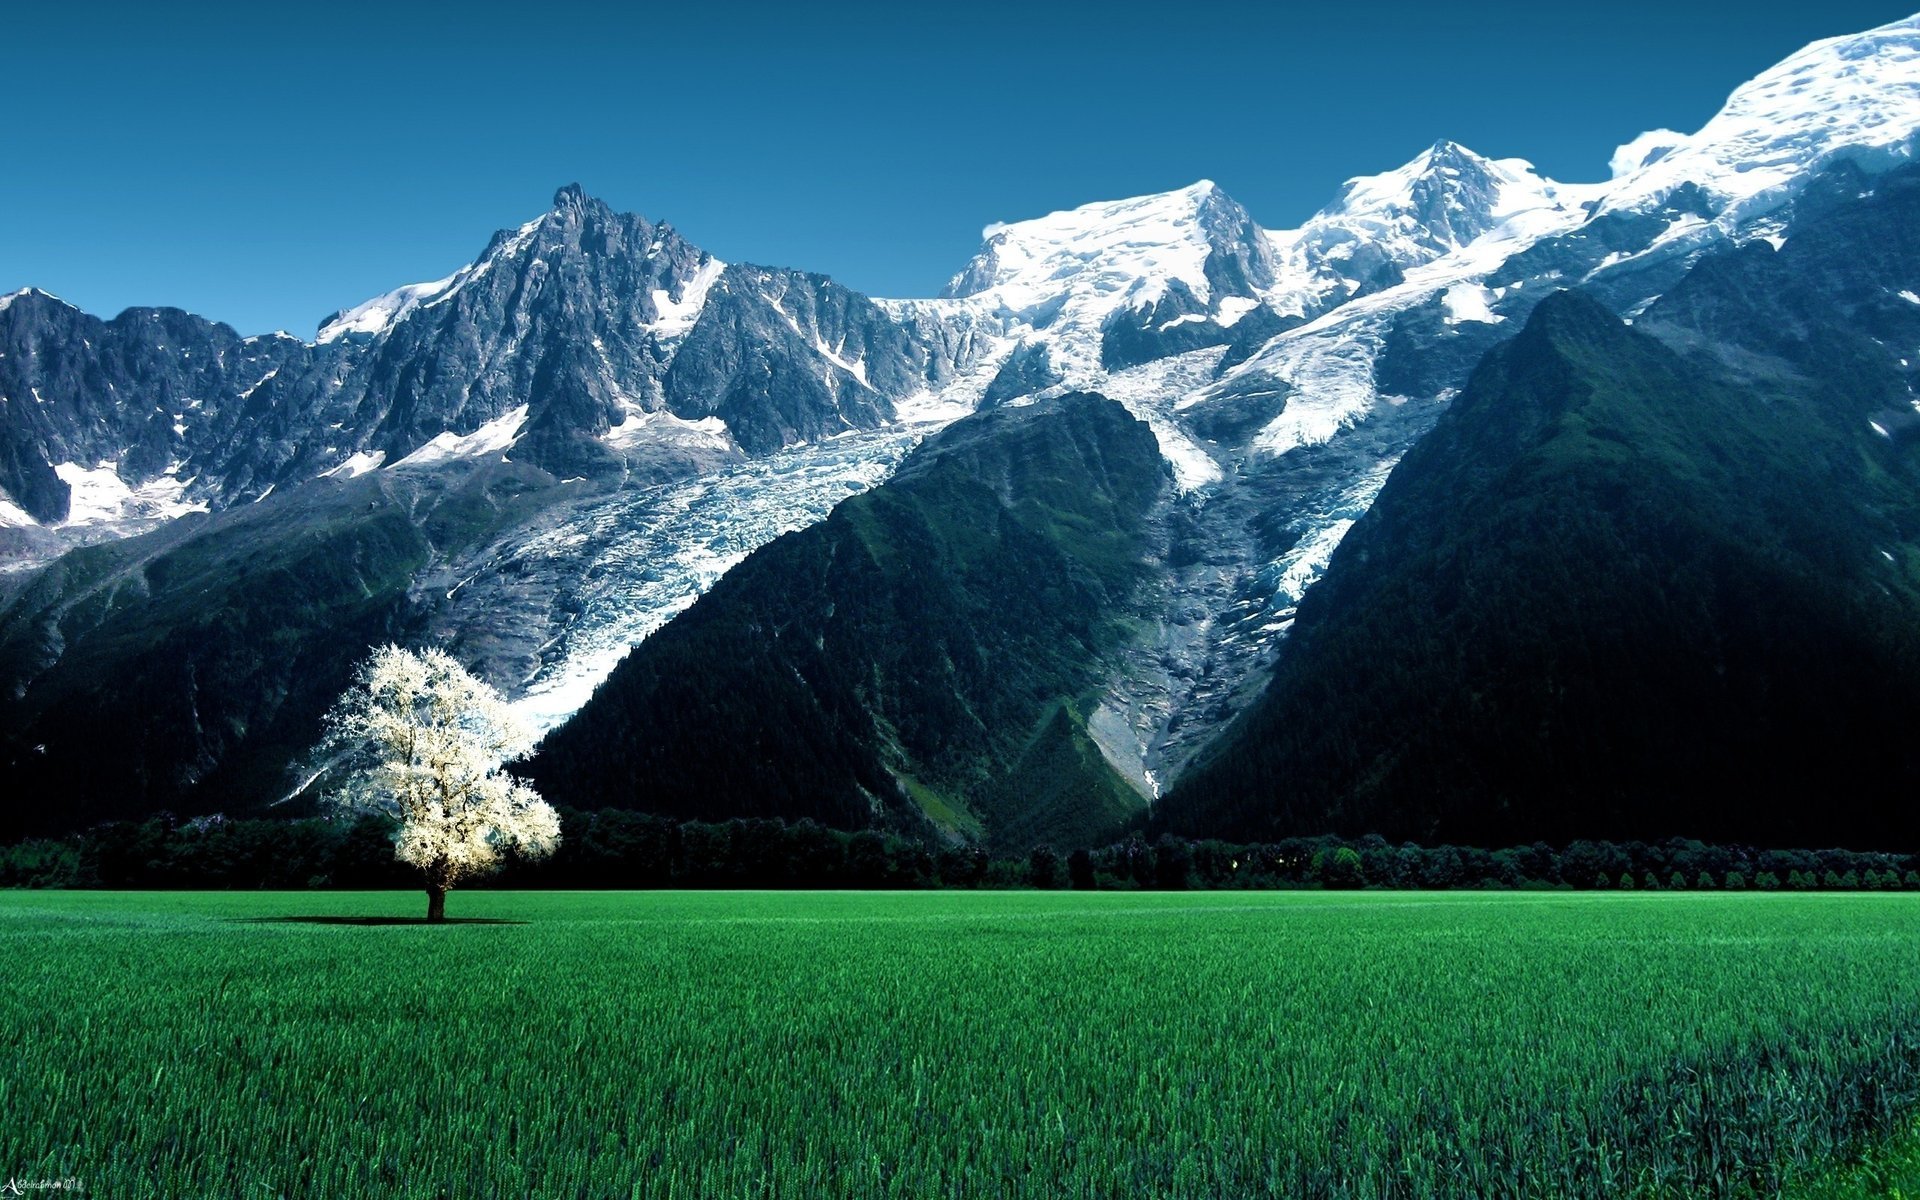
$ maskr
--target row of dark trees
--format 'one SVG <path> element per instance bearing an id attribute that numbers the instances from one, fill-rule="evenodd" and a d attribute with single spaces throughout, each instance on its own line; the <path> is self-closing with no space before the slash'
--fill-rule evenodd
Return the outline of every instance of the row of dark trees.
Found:
<path id="1" fill-rule="evenodd" d="M 1920 856 L 1840 850 L 1769 850 L 1674 839 L 1656 844 L 1577 841 L 1559 849 L 1542 843 L 1499 850 L 1389 843 L 1382 838 L 1295 838 L 1264 844 L 1135 838 L 1101 848 L 1062 854 L 1044 845 L 1020 859 L 993 859 L 977 847 L 938 847 L 877 831 L 845 832 L 807 821 L 737 820 L 720 823 L 684 822 L 621 810 L 562 811 L 563 839 L 557 854 L 539 863 L 516 862 L 481 886 L 528 888 L 862 888 L 1017 887 L 1156 890 L 1301 887 L 1856 890 L 1920 890 Z M 416 874 L 393 859 L 390 826 L 377 819 L 238 820 L 210 817 L 181 822 L 164 815 L 138 823 L 115 821 L 66 839 L 25 841 L 0 849 L 0 887 L 267 889 L 417 887 Z"/>

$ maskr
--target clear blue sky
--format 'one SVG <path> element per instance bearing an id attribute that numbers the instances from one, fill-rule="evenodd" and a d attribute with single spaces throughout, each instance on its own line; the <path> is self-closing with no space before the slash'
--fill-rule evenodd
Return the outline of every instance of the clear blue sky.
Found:
<path id="1" fill-rule="evenodd" d="M 538 215 L 558 185 L 575 180 L 616 207 L 667 220 L 721 258 L 818 269 L 873 295 L 929 295 L 973 253 L 983 224 L 1214 178 L 1270 227 L 1293 225 L 1323 204 L 1346 177 L 1393 168 L 1444 135 L 1491 156 L 1530 157 L 1546 174 L 1572 181 L 1602 179 L 1612 147 L 1648 127 L 1697 128 L 1737 84 L 1810 40 L 1899 19 L 1903 9 L 1843 0 L 1700 4 L 1633 0 L 1608 5 L 1377 3 L 1367 5 L 966 0 L 952 3 L 578 4 L 568 0 L 434 5 L 91 4 L 9 4 L 0 49 L 7 115 L 0 127 L 0 291 L 35 284 L 105 316 L 133 304 L 175 304 L 256 333 L 280 327 L 308 337 L 324 314 L 403 283 L 442 276 L 474 257 L 492 231 Z"/>

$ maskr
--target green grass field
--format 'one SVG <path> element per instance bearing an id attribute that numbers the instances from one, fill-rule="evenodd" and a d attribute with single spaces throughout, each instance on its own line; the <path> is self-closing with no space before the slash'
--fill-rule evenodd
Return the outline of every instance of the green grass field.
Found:
<path id="1" fill-rule="evenodd" d="M 1920 1094 L 1920 897 L 1899 895 L 1338 893 L 456 893 L 449 912 L 524 924 L 348 925 L 278 918 L 419 915 L 417 894 L 163 894 L 1 893 L 0 1177 L 79 1179 L 94 1197 L 514 1197 L 1701 1196 L 1890 1194 L 1847 1160 L 1910 1125 Z"/>

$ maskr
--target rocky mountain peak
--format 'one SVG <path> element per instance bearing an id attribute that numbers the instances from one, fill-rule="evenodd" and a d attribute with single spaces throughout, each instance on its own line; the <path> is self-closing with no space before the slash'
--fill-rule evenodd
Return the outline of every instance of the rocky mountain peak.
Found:
<path id="1" fill-rule="evenodd" d="M 1538 175 L 1524 159 L 1491 160 L 1445 138 L 1393 171 L 1348 180 L 1331 204 L 1310 221 L 1307 228 L 1324 244 L 1359 237 L 1374 240 L 1403 240 L 1433 253 L 1446 253 L 1483 236 L 1514 210 L 1548 204 L 1556 186 Z"/>

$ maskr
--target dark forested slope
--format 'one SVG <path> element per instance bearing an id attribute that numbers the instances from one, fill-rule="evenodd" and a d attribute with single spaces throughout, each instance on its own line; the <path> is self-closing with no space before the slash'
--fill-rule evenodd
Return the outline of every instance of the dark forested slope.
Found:
<path id="1" fill-rule="evenodd" d="M 1247 835 L 1328 830 L 1489 845 L 1537 838 L 1691 836 L 1782 844 L 1909 845 L 1920 831 L 1920 751 L 1909 733 L 1920 710 L 1920 549 L 1911 450 L 1867 420 L 1903 388 L 1883 360 L 1863 352 L 1839 373 L 1816 379 L 1796 368 L 1808 345 L 1850 345 L 1810 298 L 1791 332 L 1764 310 L 1745 329 L 1772 352 L 1741 348 L 1730 313 L 1757 311 L 1737 296 L 1757 281 L 1715 263 L 1732 285 L 1699 285 L 1647 321 L 1675 327 L 1720 313 L 1690 359 L 1574 292 L 1543 301 L 1519 336 L 1490 352 L 1436 430 L 1409 453 L 1307 599 L 1269 689 L 1159 810 L 1169 829 Z"/>
<path id="2" fill-rule="evenodd" d="M 1089 844 L 1135 813 L 1144 802 L 1106 763 L 1086 733 L 1084 718 L 1103 657 L 1128 636 L 1130 605 L 1144 581 L 1156 507 L 1171 489 L 1149 428 L 1103 397 L 1077 394 L 1018 408 L 989 410 L 954 425 L 920 448 L 888 484 L 842 503 L 824 523 L 777 539 L 734 569 L 688 611 L 634 650 L 577 716 L 547 739 L 529 771 L 550 799 L 578 807 L 626 806 L 686 817 L 811 816 L 843 827 L 924 816 L 949 830 L 983 834 L 991 844 Z"/>

